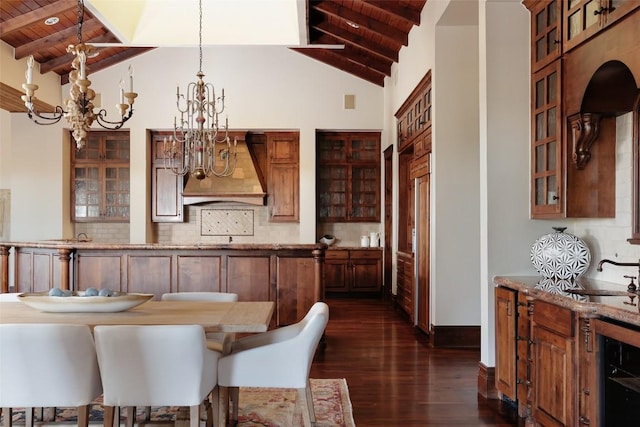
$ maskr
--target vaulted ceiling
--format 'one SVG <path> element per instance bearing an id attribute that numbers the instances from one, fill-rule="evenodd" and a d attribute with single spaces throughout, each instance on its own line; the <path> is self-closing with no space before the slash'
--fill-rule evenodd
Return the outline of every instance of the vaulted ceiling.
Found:
<path id="1" fill-rule="evenodd" d="M 288 0 L 295 6 L 306 8 L 299 16 L 301 32 L 306 32 L 307 39 L 288 45 L 295 51 L 377 85 L 383 86 L 385 77 L 390 76 L 392 63 L 397 62 L 400 49 L 408 44 L 408 34 L 414 25 L 420 25 L 420 13 L 427 0 Z M 65 48 L 70 44 L 78 44 L 78 0 L 3 0 L 0 4 L 0 39 L 14 48 L 14 59 L 21 59 L 32 55 L 39 64 L 41 73 L 54 72 L 60 75 L 62 84 L 67 83 L 73 57 Z M 100 54 L 87 62 L 93 73 L 158 47 L 166 46 L 165 42 L 138 44 L 127 41 L 98 8 L 100 0 L 86 0 L 81 36 L 83 41 L 97 46 Z M 180 0 L 154 0 L 130 0 L 126 2 L 111 2 L 111 6 L 124 5 L 132 9 L 137 4 L 155 12 L 154 19 L 146 18 L 147 33 L 166 34 L 166 28 L 158 17 L 158 7 L 186 7 L 187 3 L 174 3 Z M 266 14 L 264 9 L 260 18 L 267 25 L 255 35 L 264 41 L 267 32 L 283 26 L 281 22 L 268 26 L 275 18 Z M 8 101 L 4 86 L 0 99 L 1 107 L 10 111 L 25 111 L 21 100 Z M 254 8 L 247 7 L 247 3 L 234 0 L 215 0 L 226 7 L 240 3 L 244 15 Z M 268 6 L 269 12 L 286 13 L 274 9 L 285 4 L 282 0 L 268 4 L 261 0 L 256 5 Z M 204 0 L 208 7 L 214 7 L 214 0 Z M 51 25 L 45 20 L 55 17 L 59 20 Z M 174 14 L 165 14 L 175 20 Z M 140 23 L 145 17 L 139 14 Z"/>

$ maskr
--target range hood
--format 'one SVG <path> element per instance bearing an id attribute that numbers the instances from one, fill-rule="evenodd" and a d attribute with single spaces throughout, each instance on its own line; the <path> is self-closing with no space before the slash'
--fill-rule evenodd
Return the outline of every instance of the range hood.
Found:
<path id="1" fill-rule="evenodd" d="M 256 162 L 245 141 L 237 140 L 237 162 L 235 171 L 231 176 L 223 177 L 210 176 L 200 180 L 190 176 L 182 192 L 184 205 L 228 202 L 243 203 L 261 206 L 266 204 L 266 194 L 263 183 L 262 175 L 257 168 Z"/>

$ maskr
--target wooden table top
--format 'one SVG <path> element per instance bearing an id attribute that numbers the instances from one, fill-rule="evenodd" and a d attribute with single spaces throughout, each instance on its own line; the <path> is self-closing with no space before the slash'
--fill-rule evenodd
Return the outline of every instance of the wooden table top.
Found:
<path id="1" fill-rule="evenodd" d="M 20 302 L 0 302 L 0 323 L 45 323 L 86 324 L 92 328 L 98 325 L 149 325 L 194 324 L 202 325 L 206 332 L 257 333 L 267 331 L 274 309 L 274 302 L 212 302 L 190 301 L 150 301 L 126 311 L 114 313 L 53 313 L 39 311 Z"/>

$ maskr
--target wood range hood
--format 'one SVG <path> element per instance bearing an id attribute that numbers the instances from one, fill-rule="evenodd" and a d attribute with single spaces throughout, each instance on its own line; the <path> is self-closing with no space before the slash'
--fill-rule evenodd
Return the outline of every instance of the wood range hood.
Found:
<path id="1" fill-rule="evenodd" d="M 184 205 L 219 203 L 241 203 L 259 206 L 265 206 L 267 193 L 266 194 L 263 176 L 255 158 L 244 140 L 237 139 L 237 162 L 235 171 L 231 176 L 219 177 L 212 175 L 201 180 L 191 177 L 187 180 L 182 194 Z"/>

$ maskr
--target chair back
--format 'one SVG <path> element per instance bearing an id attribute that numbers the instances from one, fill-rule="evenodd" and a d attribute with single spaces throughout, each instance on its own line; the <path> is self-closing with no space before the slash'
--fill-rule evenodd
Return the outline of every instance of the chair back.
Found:
<path id="1" fill-rule="evenodd" d="M 0 302 L 18 302 L 20 301 L 18 297 L 21 293 L 0 293 Z"/>
<path id="2" fill-rule="evenodd" d="M 104 404 L 110 406 L 187 406 L 198 405 L 215 386 L 217 381 L 217 361 L 220 354 L 206 349 L 204 329 L 198 325 L 122 326 L 95 326 L 94 331 L 98 361 L 103 380 L 104 396 Z"/>
<path id="3" fill-rule="evenodd" d="M 161 296 L 161 300 L 166 301 L 205 301 L 228 302 L 234 302 L 238 301 L 238 295 L 235 293 L 213 292 L 178 292 L 174 293 L 166 293 Z"/>
<path id="4" fill-rule="evenodd" d="M 262 345 L 256 345 L 242 349 L 234 348 L 232 354 L 222 357 L 219 362 L 219 384 L 224 386 L 306 388 L 309 372 L 317 347 L 328 322 L 329 314 L 328 306 L 322 302 L 316 302 L 304 319 L 296 324 L 258 335 L 256 339 L 263 335 L 268 339 L 263 340 Z M 285 334 L 277 334 L 281 330 L 285 330 Z"/>
<path id="5" fill-rule="evenodd" d="M 84 325 L 44 324 L 0 324 L 0 407 L 75 407 L 87 405 L 102 393 L 101 382 L 93 339 L 89 327 Z"/>

